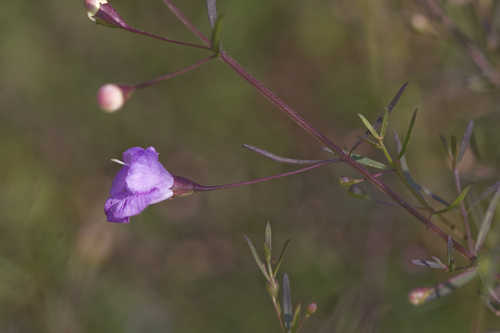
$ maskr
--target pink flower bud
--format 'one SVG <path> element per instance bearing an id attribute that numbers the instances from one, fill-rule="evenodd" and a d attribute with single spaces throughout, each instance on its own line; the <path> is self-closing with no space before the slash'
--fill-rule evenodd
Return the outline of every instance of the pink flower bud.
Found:
<path id="1" fill-rule="evenodd" d="M 424 303 L 428 298 L 434 289 L 430 288 L 418 288 L 416 289 L 415 289 L 409 293 L 409 302 L 414 305 L 420 305 Z"/>
<path id="2" fill-rule="evenodd" d="M 130 28 L 112 6 L 108 2 L 107 0 L 85 0 L 84 3 L 87 10 L 87 14 L 90 20 L 96 23 L 105 25 L 111 27 L 119 28 L 128 29 Z"/>
<path id="3" fill-rule="evenodd" d="M 99 10 L 101 6 L 102 5 L 107 3 L 107 0 L 85 0 L 84 3 L 88 14 L 90 19 L 92 20 L 94 19 L 90 17 L 94 15 L 99 11 Z"/>
<path id="4" fill-rule="evenodd" d="M 307 314 L 311 315 L 315 313 L 316 312 L 318 307 L 316 303 L 312 302 L 314 303 L 310 303 L 307 308 Z"/>
<path id="5" fill-rule="evenodd" d="M 106 84 L 101 87 L 98 92 L 97 97 L 98 103 L 101 109 L 107 112 L 111 113 L 116 111 L 120 109 L 129 97 L 133 90 L 133 88 L 118 85 L 114 84 Z"/>

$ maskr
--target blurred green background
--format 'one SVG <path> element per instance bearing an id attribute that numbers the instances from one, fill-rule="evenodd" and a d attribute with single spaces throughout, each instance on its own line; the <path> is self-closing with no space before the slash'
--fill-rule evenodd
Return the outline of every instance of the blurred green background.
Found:
<path id="1" fill-rule="evenodd" d="M 279 327 L 260 274 L 242 237 L 245 233 L 261 248 L 266 220 L 272 222 L 276 249 L 288 238 L 293 239 L 282 269 L 290 274 L 293 300 L 305 304 L 317 302 L 320 309 L 306 324 L 304 332 L 484 332 L 500 328 L 500 321 L 483 306 L 477 281 L 436 302 L 416 309 L 408 303 L 408 292 L 416 287 L 433 286 L 451 275 L 412 267 L 408 260 L 436 255 L 444 259 L 445 245 L 403 210 L 352 198 L 338 185 L 338 176 L 355 175 L 347 166 L 335 165 L 301 175 L 244 188 L 202 194 L 156 204 L 127 224 L 106 223 L 102 208 L 118 166 L 109 161 L 131 146 L 155 146 L 168 171 L 208 185 L 233 182 L 293 170 L 293 166 L 279 164 L 243 149 L 240 144 L 249 143 L 285 156 L 311 159 L 328 157 L 321 147 L 218 60 L 198 70 L 136 93 L 121 111 L 109 115 L 97 109 L 95 91 L 106 82 L 137 83 L 186 66 L 205 56 L 207 52 L 162 43 L 115 29 L 97 26 L 88 20 L 81 1 L 39 1 L 3 1 L 0 5 L 0 118 L 0 332 L 279 332 Z M 342 146 L 351 146 L 362 132 L 357 112 L 374 119 L 405 81 L 411 81 L 391 120 L 393 129 L 404 134 L 414 107 L 421 109 L 407 157 L 416 178 L 451 201 L 457 195 L 438 135 L 462 135 L 468 120 L 476 119 L 476 133 L 482 161 L 467 153 L 463 168 L 464 184 L 475 182 L 478 189 L 497 180 L 499 162 L 499 93 L 485 82 L 461 47 L 437 26 L 433 32 L 417 31 L 423 9 L 413 0 L 330 0 L 219 0 L 219 11 L 225 15 L 222 37 L 225 49 L 304 116 Z M 113 6 L 131 26 L 177 39 L 196 41 L 159 0 L 114 0 Z M 447 1 L 448 11 L 481 46 L 485 44 L 480 32 L 481 14 L 488 18 L 490 1 Z M 204 1 L 174 1 L 206 33 L 209 28 Z M 380 155 L 364 144 L 358 152 L 382 159 Z M 407 194 L 390 175 L 385 180 Z M 374 197 L 386 199 L 368 187 Z M 455 212 L 449 216 L 462 224 Z"/>

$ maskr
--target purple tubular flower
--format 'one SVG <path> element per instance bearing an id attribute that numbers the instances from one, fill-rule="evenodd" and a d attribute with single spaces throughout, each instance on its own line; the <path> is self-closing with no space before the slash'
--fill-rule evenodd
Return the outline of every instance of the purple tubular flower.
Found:
<path id="1" fill-rule="evenodd" d="M 124 164 L 113 181 L 109 197 L 106 201 L 104 209 L 108 222 L 128 223 L 131 217 L 139 214 L 148 206 L 170 198 L 174 195 L 173 190 L 174 178 L 163 166 L 158 159 L 159 155 L 153 147 L 149 147 L 146 149 L 139 147 L 134 147 L 127 150 L 123 153 Z"/>

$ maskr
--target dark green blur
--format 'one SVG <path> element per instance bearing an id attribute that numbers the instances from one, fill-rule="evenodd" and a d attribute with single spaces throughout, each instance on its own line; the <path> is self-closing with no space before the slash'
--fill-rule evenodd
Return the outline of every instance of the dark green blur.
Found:
<path id="1" fill-rule="evenodd" d="M 447 280 L 451 274 L 427 271 L 408 264 L 410 259 L 440 256 L 445 262 L 445 244 L 402 210 L 351 197 L 339 183 L 339 176 L 357 176 L 348 166 L 332 165 L 305 174 L 238 189 L 198 194 L 153 205 L 129 224 L 106 223 L 102 208 L 118 166 L 110 161 L 131 146 L 154 146 L 168 171 L 206 185 L 236 182 L 292 170 L 294 166 L 279 164 L 240 147 L 245 142 L 287 157 L 318 159 L 331 157 L 321 146 L 288 119 L 220 61 L 214 61 L 193 72 L 135 93 L 122 110 L 110 115 L 98 110 L 95 95 L 102 83 L 137 83 L 184 67 L 206 56 L 207 52 L 164 43 L 91 23 L 80 1 L 1 1 L 0 15 L 0 332 L 16 333 L 75 332 L 280 332 L 262 277 L 242 236 L 246 234 L 261 248 L 266 220 L 272 222 L 275 246 L 293 239 L 281 269 L 290 275 L 293 302 L 318 303 L 318 311 L 306 324 L 303 332 L 485 332 L 500 328 L 500 321 L 482 303 L 478 280 L 442 299 L 417 309 L 408 303 L 408 291 Z M 486 83 L 462 48 L 437 26 L 435 35 L 416 31 L 411 22 L 422 9 L 411 0 L 218 0 L 219 11 L 225 15 L 221 35 L 223 48 L 340 146 L 350 147 L 363 132 L 357 112 L 374 120 L 405 81 L 411 82 L 391 118 L 391 127 L 403 137 L 415 107 L 420 107 L 407 155 L 414 178 L 452 202 L 457 194 L 438 135 L 461 137 L 469 119 L 476 119 L 476 137 L 482 160 L 468 153 L 463 162 L 463 182 L 486 186 L 498 180 L 500 120 L 498 92 Z M 197 42 L 159 0 L 113 0 L 113 6 L 131 26 L 177 39 Z M 481 46 L 485 44 L 479 32 L 480 20 L 470 5 L 453 5 L 450 0 L 450 13 Z M 175 1 L 205 34 L 210 30 L 204 1 Z M 364 144 L 357 152 L 382 161 L 383 156 Z M 498 221 L 494 221 L 489 247 L 498 246 Z M 408 193 L 391 175 L 383 178 L 408 198 Z M 378 200 L 389 200 L 366 185 L 367 192 Z M 447 214 L 462 227 L 457 211 Z M 457 265 L 465 263 L 457 254 Z"/>

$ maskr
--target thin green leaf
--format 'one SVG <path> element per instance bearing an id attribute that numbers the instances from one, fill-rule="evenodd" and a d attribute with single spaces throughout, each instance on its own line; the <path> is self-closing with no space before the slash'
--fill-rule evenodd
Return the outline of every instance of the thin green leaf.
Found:
<path id="1" fill-rule="evenodd" d="M 377 132 L 370 123 L 362 114 L 358 114 L 358 115 L 363 123 L 364 125 L 373 137 L 379 139 L 380 137 Z"/>
<path id="2" fill-rule="evenodd" d="M 211 27 L 214 28 L 217 17 L 216 0 L 206 0 L 208 16 Z"/>
<path id="3" fill-rule="evenodd" d="M 500 189 L 497 190 L 489 205 L 484 218 L 482 222 L 475 246 L 475 254 L 480 250 L 489 231 L 491 227 L 491 223 L 497 206 L 500 199 Z"/>
<path id="4" fill-rule="evenodd" d="M 390 113 L 388 114 L 390 114 L 398 102 L 409 82 L 405 82 L 400 88 L 397 93 L 390 102 L 385 109 Z M 358 138 L 358 140 L 353 146 L 350 150 L 349 153 L 350 154 L 363 142 L 362 138 Z M 376 119 L 375 124 L 375 128 L 379 128 L 378 127 L 383 120 L 383 115 L 381 115 Z M 365 138 L 371 134 L 367 130 L 364 136 Z"/>
<path id="5" fill-rule="evenodd" d="M 377 161 L 364 156 L 357 154 L 353 153 L 349 156 L 354 160 L 360 164 L 375 168 L 377 169 L 386 170 L 390 169 L 388 166 L 383 163 Z M 333 154 L 336 154 L 329 148 L 324 146 L 323 150 Z M 344 151 L 347 155 L 349 152 L 345 150 Z"/>
<path id="6" fill-rule="evenodd" d="M 220 52 L 221 48 L 221 38 L 222 22 L 224 17 L 225 16 L 222 15 L 218 16 L 214 26 L 212 30 L 211 40 L 211 44 L 212 50 L 218 54 Z"/>
<path id="7" fill-rule="evenodd" d="M 275 270 L 273 274 L 274 278 L 276 276 L 278 272 L 285 255 L 289 245 L 291 241 L 291 239 L 287 239 L 285 242 L 280 254 L 279 258 L 276 265 Z"/>
<path id="8" fill-rule="evenodd" d="M 465 152 L 469 146 L 472 133 L 473 133 L 474 124 L 474 120 L 469 121 L 469 122 L 464 134 L 460 147 L 456 163 L 459 164 L 464 156 Z"/>
<path id="9" fill-rule="evenodd" d="M 265 233 L 265 239 L 264 248 L 267 262 L 270 262 L 271 258 L 272 250 L 272 232 L 271 225 L 268 221 L 266 224 Z"/>
<path id="10" fill-rule="evenodd" d="M 301 304 L 299 303 L 296 307 L 294 312 L 293 319 L 291 325 L 292 329 L 293 328 L 297 327 L 297 324 L 300 316 L 301 310 Z"/>
<path id="11" fill-rule="evenodd" d="M 447 295 L 451 293 L 455 290 L 463 286 L 472 280 L 477 274 L 477 268 L 475 267 L 467 270 L 453 277 L 446 282 L 440 284 L 435 287 L 431 288 L 419 288 L 414 290 L 409 294 L 409 298 L 410 302 L 414 305 L 421 305 L 436 299 Z"/>
<path id="12" fill-rule="evenodd" d="M 244 237 L 247 242 L 255 261 L 257 265 L 266 279 L 266 281 L 267 279 L 270 283 L 271 279 L 267 271 L 266 270 L 264 263 L 261 260 L 259 256 L 255 247 L 250 239 L 250 238 L 245 235 L 244 236 Z"/>
<path id="13" fill-rule="evenodd" d="M 408 130 L 404 139 L 402 147 L 400 150 L 398 158 L 400 159 L 405 155 L 406 151 L 411 135 L 415 122 L 418 111 L 418 109 L 415 109 L 412 116 L 409 126 Z"/>
<path id="14" fill-rule="evenodd" d="M 283 317 L 285 328 L 289 329 L 293 326 L 291 326 L 293 319 L 293 312 L 291 294 L 291 290 L 290 285 L 289 278 L 287 273 L 285 273 L 283 277 L 282 297 Z"/>
<path id="15" fill-rule="evenodd" d="M 382 119 L 382 124 L 380 132 L 380 137 L 383 139 L 385 137 L 388 126 L 389 120 L 389 112 L 387 109 L 384 114 L 383 121 Z"/>
<path id="16" fill-rule="evenodd" d="M 339 181 L 340 185 L 346 188 L 348 188 L 353 185 L 361 183 L 365 181 L 366 180 L 362 178 L 360 179 L 343 176 L 339 178 Z"/>
<path id="17" fill-rule="evenodd" d="M 446 139 L 444 135 L 440 134 L 440 140 L 442 144 L 444 150 L 448 158 L 450 158 L 450 152 L 448 144 Z"/>
<path id="18" fill-rule="evenodd" d="M 447 207 L 441 210 L 434 212 L 433 215 L 438 215 L 449 211 L 457 207 L 465 198 L 471 187 L 470 186 L 465 187 L 456 199 Z"/>

